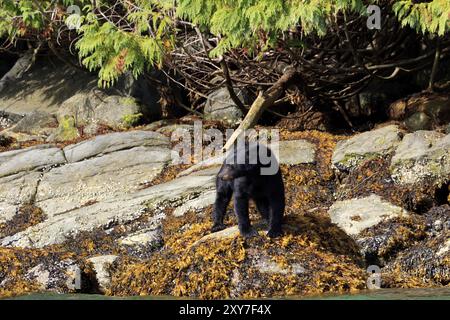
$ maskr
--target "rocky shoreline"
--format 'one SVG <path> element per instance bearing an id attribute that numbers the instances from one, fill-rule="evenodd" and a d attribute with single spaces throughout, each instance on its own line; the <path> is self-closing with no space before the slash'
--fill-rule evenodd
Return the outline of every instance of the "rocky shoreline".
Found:
<path id="1" fill-rule="evenodd" d="M 53 144 L 43 144 L 0 153 L 0 296 L 6 296 L 37 291 L 103 293 L 110 295 L 165 295 L 207 298 L 243 298 L 317 294 L 329 292 L 352 292 L 366 288 L 367 266 L 377 264 L 382 270 L 382 287 L 430 287 L 447 286 L 450 281 L 450 208 L 449 204 L 450 136 L 433 131 L 405 132 L 396 125 L 389 125 L 351 137 L 336 136 L 316 131 L 281 132 L 280 161 L 287 192 L 285 236 L 272 241 L 262 235 L 248 241 L 238 236 L 231 207 L 227 223 L 231 227 L 215 234 L 210 234 L 210 214 L 214 196 L 214 178 L 220 161 L 212 161 L 189 168 L 170 165 L 171 145 L 168 136 L 155 131 L 135 130 L 105 134 L 62 147 Z M 252 220 L 258 219 L 252 206 Z"/>

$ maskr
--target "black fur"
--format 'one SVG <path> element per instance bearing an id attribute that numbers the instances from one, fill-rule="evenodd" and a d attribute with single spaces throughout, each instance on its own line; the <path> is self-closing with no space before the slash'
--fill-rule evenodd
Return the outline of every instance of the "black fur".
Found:
<path id="1" fill-rule="evenodd" d="M 254 236 L 257 232 L 253 230 L 249 219 L 248 206 L 250 198 L 254 201 L 263 218 L 269 222 L 269 227 L 268 236 L 272 238 L 282 235 L 282 222 L 285 206 L 285 199 L 284 186 L 281 173 L 276 159 L 271 150 L 264 146 L 256 143 L 246 143 L 244 148 L 235 148 L 234 152 L 229 155 L 222 166 L 216 178 L 216 185 L 217 191 L 213 214 L 213 223 L 212 232 L 218 231 L 224 228 L 223 222 L 225 213 L 232 196 L 234 196 L 234 210 L 238 220 L 239 229 L 242 236 L 247 237 Z M 254 150 L 255 147 L 259 151 L 266 152 L 271 162 L 263 161 L 259 153 L 253 164 L 249 159 L 249 150 Z M 229 164 L 230 157 L 234 157 L 235 163 L 239 154 L 242 155 L 243 151 L 245 154 L 245 164 Z M 263 174 L 263 169 L 271 166 L 276 166 L 276 173 L 269 175 Z"/>

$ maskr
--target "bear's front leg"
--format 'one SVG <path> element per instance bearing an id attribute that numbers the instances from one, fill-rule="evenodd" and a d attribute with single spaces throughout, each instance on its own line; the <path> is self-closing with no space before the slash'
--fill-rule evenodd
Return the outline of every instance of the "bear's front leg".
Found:
<path id="1" fill-rule="evenodd" d="M 249 197 L 244 194 L 235 194 L 234 201 L 235 212 L 237 216 L 239 229 L 241 235 L 245 238 L 256 236 L 257 232 L 251 227 L 248 210 L 249 201 Z"/>
<path id="2" fill-rule="evenodd" d="M 216 198 L 213 211 L 213 225 L 210 232 L 216 232 L 224 229 L 225 227 L 223 222 L 227 207 L 231 199 L 232 193 L 231 187 L 226 186 L 224 182 L 219 180 L 217 184 L 217 189 Z"/>

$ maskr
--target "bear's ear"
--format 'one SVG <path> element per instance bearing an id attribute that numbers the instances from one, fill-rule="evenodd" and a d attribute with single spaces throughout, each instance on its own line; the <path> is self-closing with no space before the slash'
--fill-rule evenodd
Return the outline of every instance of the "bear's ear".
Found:
<path id="1" fill-rule="evenodd" d="M 221 180 L 225 181 L 229 181 L 234 179 L 236 174 L 235 173 L 235 169 L 230 165 L 225 165 L 221 171 L 219 172 L 218 176 Z"/>

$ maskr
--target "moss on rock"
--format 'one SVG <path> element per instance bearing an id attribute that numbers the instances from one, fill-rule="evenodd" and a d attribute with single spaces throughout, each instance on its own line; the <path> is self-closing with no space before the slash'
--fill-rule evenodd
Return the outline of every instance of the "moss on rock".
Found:
<path id="1" fill-rule="evenodd" d="M 59 119 L 59 125 L 55 133 L 50 136 L 48 140 L 62 142 L 67 141 L 71 141 L 76 139 L 79 137 L 79 133 L 77 128 L 76 127 L 74 118 L 69 116 L 65 116 L 65 117 Z"/>

